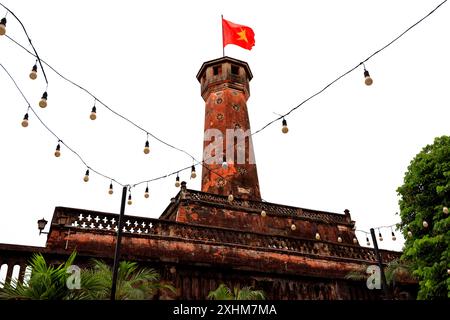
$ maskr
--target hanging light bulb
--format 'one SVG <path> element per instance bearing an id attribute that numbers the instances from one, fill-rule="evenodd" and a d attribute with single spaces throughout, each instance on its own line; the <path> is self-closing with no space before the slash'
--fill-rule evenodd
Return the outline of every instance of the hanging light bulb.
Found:
<path id="1" fill-rule="evenodd" d="M 196 175 L 196 170 L 194 165 L 192 165 L 191 170 L 191 179 L 192 179 L 196 178 L 197 174 Z"/>
<path id="2" fill-rule="evenodd" d="M 392 240 L 395 241 L 396 241 L 396 237 L 393 231 L 391 231 Z"/>
<path id="3" fill-rule="evenodd" d="M 175 184 L 175 188 L 176 186 L 177 188 L 180 187 L 180 179 L 178 175 L 177 173 L 177 175 Z"/>
<path id="4" fill-rule="evenodd" d="M 340 243 L 342 243 L 342 238 L 339 236 L 338 235 L 337 241 Z"/>
<path id="5" fill-rule="evenodd" d="M 91 111 L 90 118 L 92 120 L 96 120 L 96 106 L 93 106 Z"/>
<path id="6" fill-rule="evenodd" d="M 222 167 L 223 169 L 227 169 L 228 168 L 228 164 L 226 160 L 226 156 L 224 154 L 223 158 Z"/>
<path id="7" fill-rule="evenodd" d="M 449 211 L 448 207 L 443 207 L 443 213 L 447 215 L 449 212 Z"/>
<path id="8" fill-rule="evenodd" d="M 113 193 L 113 185 L 114 184 L 110 183 L 109 190 L 108 189 L 108 194 L 112 195 Z"/>
<path id="9" fill-rule="evenodd" d="M 428 228 L 429 224 L 428 225 L 427 221 L 423 221 L 422 225 L 423 225 L 424 228 Z"/>
<path id="10" fill-rule="evenodd" d="M 282 123 L 282 133 L 284 133 L 284 134 L 288 133 L 289 130 L 287 125 L 287 121 L 283 118 Z"/>
<path id="11" fill-rule="evenodd" d="M 368 237 L 366 235 L 366 242 L 367 246 L 370 246 L 370 242 Z"/>
<path id="12" fill-rule="evenodd" d="M 132 205 L 132 201 L 131 192 L 128 197 L 127 205 L 128 203 L 128 205 Z"/>
<path id="13" fill-rule="evenodd" d="M 29 116 L 27 112 L 24 116 L 22 123 L 21 122 L 22 127 L 28 127 L 28 123 L 29 125 L 28 120 Z"/>
<path id="14" fill-rule="evenodd" d="M 447 274 L 450 275 L 450 269 L 447 269 Z"/>
<path id="15" fill-rule="evenodd" d="M 291 225 L 291 230 L 294 231 L 296 230 L 296 225 L 294 224 Z"/>
<path id="16" fill-rule="evenodd" d="M 7 22 L 6 18 L 2 18 L 0 22 L 0 35 L 5 35 L 6 31 L 6 22 Z"/>
<path id="17" fill-rule="evenodd" d="M 46 91 L 43 94 L 39 103 L 39 105 L 41 108 L 45 108 L 47 107 L 47 103 L 48 95 Z"/>
<path id="18" fill-rule="evenodd" d="M 317 232 L 316 231 L 315 238 L 317 240 L 321 240 L 320 234 Z"/>
<path id="19" fill-rule="evenodd" d="M 358 243 L 358 241 L 356 237 L 353 238 L 353 243 L 356 244 Z"/>
<path id="20" fill-rule="evenodd" d="M 149 198 L 149 190 L 148 185 L 145 190 L 144 196 L 145 198 Z"/>
<path id="21" fill-rule="evenodd" d="M 364 75 L 365 79 L 364 81 L 367 86 L 369 86 L 373 84 L 373 80 L 370 76 L 369 72 L 365 69 L 364 70 Z"/>
<path id="22" fill-rule="evenodd" d="M 58 143 L 54 154 L 56 158 L 57 157 L 60 157 L 61 154 L 60 149 L 61 148 L 59 143 Z"/>
<path id="23" fill-rule="evenodd" d="M 37 65 L 35 64 L 32 68 L 31 73 L 30 71 L 29 77 L 30 79 L 35 80 L 37 77 Z"/>
<path id="24" fill-rule="evenodd" d="M 379 230 L 379 241 L 383 241 L 383 238 L 381 233 Z"/>
<path id="25" fill-rule="evenodd" d="M 264 217 L 266 217 L 266 211 L 262 210 L 261 212 L 261 216 Z"/>
<path id="26" fill-rule="evenodd" d="M 412 235 L 413 235 L 411 231 L 408 231 L 407 233 L 408 237 L 412 237 Z"/>
<path id="27" fill-rule="evenodd" d="M 84 179 L 83 177 L 84 182 L 88 182 L 89 180 L 89 169 L 87 169 L 85 174 Z"/>
<path id="28" fill-rule="evenodd" d="M 146 155 L 147 154 L 150 152 L 149 144 L 149 141 L 148 140 L 145 142 L 145 146 L 143 151 Z"/>
<path id="29" fill-rule="evenodd" d="M 231 202 L 234 200 L 234 197 L 232 193 L 231 192 L 228 196 L 228 201 Z"/>

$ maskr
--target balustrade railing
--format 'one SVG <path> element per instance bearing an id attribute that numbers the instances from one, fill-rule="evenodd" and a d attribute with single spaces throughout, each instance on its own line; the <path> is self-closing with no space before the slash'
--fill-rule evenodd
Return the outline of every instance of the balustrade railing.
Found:
<path id="1" fill-rule="evenodd" d="M 169 237 L 191 241 L 199 241 L 267 249 L 288 251 L 294 254 L 303 254 L 346 259 L 354 259 L 375 262 L 376 258 L 373 249 L 357 245 L 341 244 L 316 240 L 282 236 L 215 227 L 188 224 L 173 221 L 131 216 L 125 216 L 125 221 L 123 229 L 124 234 L 148 237 Z M 52 225 L 63 225 L 72 229 L 110 233 L 118 231 L 118 215 L 114 214 L 91 211 L 81 211 L 77 209 L 63 208 L 57 208 Z M 382 257 L 385 263 L 398 257 L 400 253 L 381 250 Z"/>
<path id="2" fill-rule="evenodd" d="M 305 209 L 281 205 L 258 201 L 235 199 L 232 204 L 233 207 L 246 208 L 254 209 L 260 211 L 264 210 L 268 213 L 288 215 L 296 217 L 304 217 L 316 220 L 324 221 L 329 223 L 346 224 L 350 223 L 348 216 L 341 214 Z M 187 190 L 187 197 L 193 200 L 217 203 L 226 205 L 230 205 L 226 197 L 195 191 Z"/>

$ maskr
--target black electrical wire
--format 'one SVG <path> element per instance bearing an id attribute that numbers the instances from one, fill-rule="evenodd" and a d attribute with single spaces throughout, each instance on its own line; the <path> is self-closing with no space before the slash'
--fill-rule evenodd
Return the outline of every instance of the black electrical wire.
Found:
<path id="1" fill-rule="evenodd" d="M 440 7 L 448 0 L 444 0 L 432 10 L 422 18 L 408 28 L 383 47 L 377 50 L 355 66 L 345 72 L 329 83 L 320 90 L 312 95 L 290 110 L 286 113 L 271 121 L 258 130 L 253 133 L 252 132 L 252 136 L 262 131 L 274 123 L 286 117 L 299 108 L 307 102 L 323 92 L 335 83 L 353 71 L 358 68 L 373 57 L 384 50 L 397 41 L 408 32 L 436 11 Z"/>
<path id="2" fill-rule="evenodd" d="M 283 115 L 279 115 L 279 117 L 271 121 L 249 136 L 253 136 L 262 131 L 277 121 L 286 117 L 310 100 L 319 95 L 335 83 L 358 68 L 373 57 L 384 50 L 397 41 L 408 32 L 432 14 L 448 0 L 444 0 L 425 16 L 412 25 L 388 43 L 370 55 L 358 64 L 342 74 L 326 85 L 320 90 L 309 97 Z M 196 160 L 194 156 L 184 150 L 174 146 L 159 138 L 149 132 L 142 127 L 126 117 L 112 109 L 100 100 L 88 90 L 65 77 L 43 60 L 42 62 L 46 65 L 60 77 L 84 91 L 110 111 L 128 122 L 140 130 L 151 136 L 156 140 L 164 144 L 169 147 L 181 152 L 192 158 L 196 163 L 195 165 L 201 164 L 205 168 L 211 172 L 226 180 L 225 178 L 205 165 L 205 162 L 213 157 L 208 158 L 201 161 Z M 7 35 L 8 39 L 12 41 L 30 54 L 36 57 L 41 65 L 47 84 L 48 84 L 42 65 L 41 61 L 22 23 L 13 12 L 0 3 L 1 7 L 2 6 L 16 18 L 22 26 L 35 53 L 34 54 L 15 40 Z M 173 175 L 190 168 L 191 166 L 186 167 L 161 176 L 133 184 L 133 187 L 141 184 L 159 180 Z M 56 136 L 40 119 L 27 101 L 29 107 L 47 129 L 56 137 Z M 86 164 L 79 154 L 69 148 L 67 148 L 77 155 L 84 164 Z M 91 170 L 112 181 L 116 181 L 94 170 Z M 11 75 L 7 72 L 8 74 L 14 82 L 24 98 L 25 97 L 18 87 Z"/>
<path id="3" fill-rule="evenodd" d="M 156 140 L 169 147 L 185 154 L 189 156 L 192 160 L 196 162 L 195 166 L 196 165 L 200 164 L 208 170 L 214 173 L 223 179 L 226 179 L 221 175 L 204 165 L 204 161 L 200 161 L 186 151 L 175 146 L 167 142 L 162 139 L 157 137 L 153 134 L 146 130 L 141 126 L 137 124 L 123 115 L 114 110 L 85 88 L 64 76 L 58 71 L 44 60 L 41 60 L 43 64 L 44 64 L 64 80 L 77 87 L 81 90 L 85 92 L 93 98 L 111 112 L 116 115 L 125 120 L 140 130 L 144 132 L 152 137 Z M 183 171 L 191 167 L 192 166 L 187 167 L 153 179 L 138 182 L 132 186 L 134 187 L 143 183 L 150 182 L 162 179 L 170 176 L 175 174 L 175 173 Z M 32 55 L 36 57 L 36 55 L 34 54 L 14 39 L 7 34 L 6 37 L 27 52 Z"/>
<path id="4" fill-rule="evenodd" d="M 41 62 L 41 60 L 29 36 L 25 27 L 21 21 L 11 10 L 1 3 L 0 4 L 0 5 L 8 11 L 19 23 L 23 29 L 28 41 L 34 52 L 34 55 L 38 61 L 40 65 L 45 81 L 48 88 L 48 80 Z"/>
<path id="5" fill-rule="evenodd" d="M 398 224 L 396 223 L 391 225 L 385 226 L 381 226 L 372 228 L 375 230 L 390 228 L 394 227 Z M 371 233 L 364 230 L 357 229 L 353 231 L 361 232 L 366 234 L 370 234 Z"/>
<path id="6" fill-rule="evenodd" d="M 28 100 L 20 88 L 15 80 L 6 68 L 0 62 L 0 65 L 8 75 L 26 102 L 28 107 L 44 127 L 62 144 L 79 158 L 83 164 L 93 172 L 107 179 L 115 182 L 123 187 L 125 185 L 119 182 L 115 179 L 108 176 L 100 172 L 88 165 L 86 161 L 80 156 L 80 154 L 73 149 L 68 145 L 56 134 L 50 129 L 31 106 Z M 147 182 L 151 182 L 163 179 L 188 169 L 192 166 L 188 166 L 186 167 L 167 174 L 148 180 L 142 181 L 131 186 L 134 187 Z M 200 164 L 207 169 L 213 172 L 223 179 L 227 179 L 221 175 L 213 171 L 208 167 L 201 162 L 193 158 L 197 162 L 196 165 Z M 28 51 L 25 47 L 24 49 Z M 46 64 L 44 60 L 44 64 Z"/>
<path id="7" fill-rule="evenodd" d="M 67 149 L 77 156 L 84 165 L 93 172 L 109 180 L 113 181 L 122 186 L 125 186 L 116 180 L 90 167 L 80 154 L 73 149 L 62 140 L 59 137 L 53 130 L 51 130 L 39 116 L 31 105 L 21 89 L 20 88 L 15 80 L 10 73 L 4 66 L 1 62 L 0 65 L 5 72 L 9 77 L 14 84 L 17 89 L 20 93 L 27 104 L 28 106 L 28 110 L 31 110 L 32 112 L 43 126 L 48 131 L 57 139 L 59 143 L 63 144 Z"/>
<path id="8" fill-rule="evenodd" d="M 190 157 L 195 161 L 199 161 L 196 158 L 186 151 L 173 145 L 158 137 L 152 133 L 136 123 L 125 116 L 116 111 L 110 107 L 104 102 L 88 90 L 82 86 L 69 79 L 63 75 L 48 63 L 44 60 L 39 60 L 64 80 L 75 86 L 86 93 L 93 98 L 111 112 L 145 133 L 161 143 L 173 149 L 183 153 Z M 8 35 L 6 35 L 7 38 L 27 52 L 32 56 L 37 57 L 37 56 L 17 41 Z"/>

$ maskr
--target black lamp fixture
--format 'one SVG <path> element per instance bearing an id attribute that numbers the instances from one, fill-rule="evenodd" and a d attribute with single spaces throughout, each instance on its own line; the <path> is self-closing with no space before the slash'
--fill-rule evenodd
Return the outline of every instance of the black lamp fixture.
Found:
<path id="1" fill-rule="evenodd" d="M 36 222 L 38 223 L 39 235 L 44 234 L 48 234 L 48 232 L 43 232 L 44 229 L 47 224 L 48 220 L 47 222 L 44 218 L 41 219 Z"/>

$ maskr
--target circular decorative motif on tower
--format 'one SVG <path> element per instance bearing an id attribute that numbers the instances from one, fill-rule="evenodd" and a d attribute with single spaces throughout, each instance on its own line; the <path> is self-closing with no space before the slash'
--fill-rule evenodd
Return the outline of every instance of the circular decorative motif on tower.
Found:
<path id="1" fill-rule="evenodd" d="M 222 98 L 217 98 L 215 102 L 217 103 L 215 104 L 220 104 L 224 101 L 223 100 Z"/>
<path id="2" fill-rule="evenodd" d="M 220 114 L 217 114 L 216 118 L 218 119 L 216 120 L 222 121 L 224 119 L 224 115 L 222 113 L 218 113 Z"/>
<path id="3" fill-rule="evenodd" d="M 234 128 L 236 129 L 240 129 L 241 127 L 242 126 L 238 123 L 235 123 Z"/>
<path id="4" fill-rule="evenodd" d="M 244 175 L 248 172 L 247 169 L 246 169 L 242 167 L 238 167 L 237 170 L 240 175 Z"/>
<path id="5" fill-rule="evenodd" d="M 240 105 L 235 103 L 233 103 L 232 107 L 235 111 L 239 111 L 240 109 Z"/>
<path id="6" fill-rule="evenodd" d="M 223 178 L 219 178 L 216 183 L 218 187 L 223 187 L 225 184 L 225 180 Z"/>

